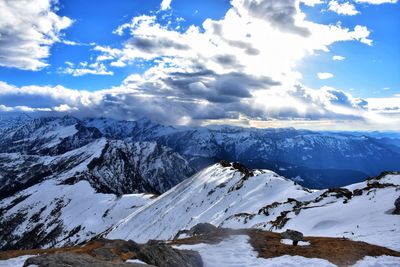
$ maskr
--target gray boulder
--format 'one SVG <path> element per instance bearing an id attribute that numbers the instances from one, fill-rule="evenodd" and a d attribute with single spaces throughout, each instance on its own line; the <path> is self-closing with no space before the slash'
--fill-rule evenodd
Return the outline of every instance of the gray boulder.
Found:
<path id="1" fill-rule="evenodd" d="M 199 223 L 191 228 L 190 230 L 181 230 L 175 235 L 174 239 L 178 239 L 182 234 L 184 234 L 190 237 L 195 236 L 206 234 L 208 234 L 217 230 L 218 228 L 215 226 L 209 223 Z"/>
<path id="2" fill-rule="evenodd" d="M 395 211 L 394 209 L 393 214 L 398 215 L 400 215 L 400 197 L 399 197 L 395 200 L 394 204 L 395 206 Z"/>
<path id="3" fill-rule="evenodd" d="M 286 232 L 281 233 L 281 236 L 285 239 L 289 239 L 293 241 L 293 246 L 297 246 L 298 242 L 304 240 L 304 237 L 302 233 L 298 231 L 288 229 L 288 230 L 284 231 Z"/>
<path id="4" fill-rule="evenodd" d="M 152 266 L 150 265 L 133 263 L 113 262 L 109 262 L 98 259 L 95 258 L 86 254 L 64 253 L 58 253 L 54 254 L 46 254 L 31 258 L 26 260 L 23 266 L 26 267 L 33 265 L 33 266 L 46 267 L 100 267 L 139 267 Z"/>
<path id="5" fill-rule="evenodd" d="M 207 234 L 216 230 L 217 230 L 217 227 L 209 223 L 199 223 L 191 228 L 189 232 L 190 235 L 193 236 L 205 234 Z"/>
<path id="6" fill-rule="evenodd" d="M 203 263 L 200 255 L 198 252 L 189 250 L 180 250 L 172 248 L 172 247 L 164 242 L 158 241 L 149 241 L 147 244 L 143 245 L 137 253 L 137 258 L 147 263 L 155 265 L 159 267 L 202 267 Z"/>

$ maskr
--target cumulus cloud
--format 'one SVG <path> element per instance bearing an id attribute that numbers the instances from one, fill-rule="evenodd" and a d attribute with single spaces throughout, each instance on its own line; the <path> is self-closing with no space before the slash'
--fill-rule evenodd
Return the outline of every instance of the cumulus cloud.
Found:
<path id="1" fill-rule="evenodd" d="M 347 15 L 351 16 L 359 14 L 359 12 L 353 4 L 349 2 L 339 3 L 338 1 L 334 0 L 333 0 L 329 2 L 328 6 L 328 10 L 332 11 L 340 15 Z"/>
<path id="2" fill-rule="evenodd" d="M 364 3 L 376 5 L 385 4 L 387 3 L 394 4 L 398 2 L 398 0 L 354 0 L 358 3 Z"/>
<path id="3" fill-rule="evenodd" d="M 239 101 L 202 100 L 202 94 L 207 95 L 205 85 L 199 82 L 194 82 L 188 85 L 188 90 L 198 91 L 200 98 L 157 95 L 136 90 L 131 84 L 136 78 L 132 77 L 123 85 L 110 89 L 92 92 L 68 89 L 60 86 L 54 87 L 42 87 L 34 86 L 16 87 L 3 82 L 0 83 L 0 111 L 5 112 L 13 111 L 69 113 L 80 117 L 93 116 L 104 116 L 122 119 L 136 119 L 142 117 L 147 117 L 156 121 L 169 124 L 200 124 L 205 121 L 226 120 L 239 120 L 245 118 L 252 121 L 273 120 L 321 120 L 368 121 L 376 115 L 371 111 L 381 113 L 383 109 L 394 108 L 386 103 L 380 104 L 374 101 L 372 107 L 367 100 L 355 98 L 349 94 L 337 89 L 326 87 L 319 89 L 311 89 L 298 84 L 291 88 L 285 88 L 278 84 L 269 90 L 257 91 L 254 97 L 248 97 L 247 93 L 235 91 Z M 230 91 L 225 91 L 226 95 L 230 95 Z"/>
<path id="4" fill-rule="evenodd" d="M 160 3 L 160 8 L 161 10 L 165 10 L 170 9 L 170 7 L 172 0 L 162 0 L 161 5 Z"/>
<path id="5" fill-rule="evenodd" d="M 32 86 L 16 87 L 0 81 L 0 112 L 22 111 L 27 112 L 39 112 L 47 114 L 57 114 L 68 113 L 79 117 L 104 116 L 119 119 L 135 119 L 146 117 L 159 122 L 169 124 L 202 124 L 206 122 L 224 122 L 228 121 L 232 123 L 247 121 L 253 125 L 263 126 L 262 121 L 267 122 L 275 121 L 280 126 L 292 125 L 293 121 L 308 121 L 310 125 L 318 121 L 332 124 L 345 124 L 352 120 L 354 130 L 354 123 L 363 122 L 364 127 L 382 126 L 381 122 L 392 126 L 400 120 L 399 97 L 380 99 L 366 99 L 356 98 L 346 92 L 330 87 L 323 87 L 319 89 L 311 89 L 299 84 L 289 88 L 276 84 L 268 90 L 255 91 L 253 97 L 249 97 L 246 91 L 235 91 L 237 99 L 230 101 L 214 99 L 208 94 L 204 84 L 200 82 L 192 82 L 186 86 L 187 90 L 193 91 L 198 97 L 183 92 L 173 95 L 148 93 L 144 90 L 137 90 L 135 84 L 140 77 L 130 76 L 121 86 L 99 91 L 92 92 L 68 89 L 61 86 L 52 87 L 44 86 Z M 230 95 L 231 88 L 221 89 L 226 95 Z M 249 84 L 256 86 L 250 77 L 245 77 Z M 208 76 L 207 71 L 194 76 Z M 206 100 L 204 96 L 210 97 L 210 101 Z"/>
<path id="6" fill-rule="evenodd" d="M 65 64 L 68 65 L 64 68 L 60 68 L 58 73 L 69 74 L 73 76 L 81 76 L 89 74 L 94 75 L 112 75 L 115 74 L 111 71 L 107 70 L 106 66 L 102 63 L 97 61 L 93 63 L 89 64 L 86 62 L 81 62 L 76 66 L 71 62 L 66 61 Z"/>
<path id="7" fill-rule="evenodd" d="M 61 31 L 69 27 L 73 23 L 70 18 L 63 16 L 58 16 L 55 12 L 54 1 L 50 0 L 16 0 L 14 1 L 0 0 L 0 66 L 17 68 L 19 69 L 37 71 L 49 65 L 46 61 L 50 54 L 50 49 L 53 44 L 60 41 Z"/>
<path id="8" fill-rule="evenodd" d="M 261 79 L 267 77 L 276 81 L 293 80 L 299 75 L 293 69 L 293 65 L 307 55 L 320 51 L 329 52 L 329 46 L 336 42 L 345 41 L 357 41 L 367 44 L 373 44 L 369 38 L 370 32 L 365 26 L 356 25 L 353 30 L 338 25 L 328 25 L 313 23 L 304 19 L 304 15 L 299 9 L 299 2 L 294 0 L 276 1 L 266 1 L 234 0 L 230 8 L 222 19 L 216 20 L 207 19 L 200 27 L 192 25 L 184 32 L 177 31 L 159 23 L 156 17 L 144 15 L 135 17 L 128 23 L 123 24 L 113 32 L 117 34 L 130 36 L 123 44 L 122 49 L 106 46 L 97 46 L 93 49 L 101 53 L 97 61 L 108 62 L 115 67 L 120 67 L 144 61 L 151 62 L 156 66 L 149 68 L 145 77 L 155 81 L 164 80 L 173 72 L 192 73 L 203 69 L 210 70 L 219 75 L 235 72 L 240 72 L 249 75 L 257 76 Z M 159 84 L 160 88 L 168 88 L 166 84 Z"/>
<path id="9" fill-rule="evenodd" d="M 193 25 L 181 32 L 159 22 L 155 16 L 141 15 L 118 27 L 114 32 L 127 40 L 118 47 L 96 45 L 93 49 L 96 53 L 95 66 L 87 63 L 77 64 L 68 61 L 63 71 L 73 75 L 108 73 L 106 66 L 122 67 L 128 65 L 146 63 L 150 66 L 143 73 L 130 75 L 118 86 L 105 90 L 93 92 L 75 90 L 62 87 L 43 87 L 33 86 L 17 87 L 4 83 L 0 83 L 0 102 L 5 110 L 25 105 L 34 108 L 48 109 L 52 112 L 68 112 L 78 116 L 103 116 L 127 119 L 147 117 L 156 121 L 171 124 L 199 124 L 211 121 L 231 121 L 246 120 L 250 121 L 293 120 L 366 120 L 371 113 L 365 100 L 355 98 L 345 92 L 331 88 L 314 89 L 305 87 L 298 82 L 301 74 L 296 71 L 296 64 L 309 55 L 329 51 L 332 44 L 339 42 L 351 41 L 371 45 L 370 32 L 365 26 L 357 25 L 352 29 L 344 27 L 340 24 L 325 25 L 308 21 L 299 8 L 299 0 L 276 1 L 258 0 L 232 0 L 232 5 L 223 18 L 216 20 L 208 19 L 200 26 Z"/>
<path id="10" fill-rule="evenodd" d="M 308 6 L 311 6 L 312 7 L 316 5 L 317 5 L 325 3 L 321 0 L 301 0 L 301 2 Z"/>
<path id="11" fill-rule="evenodd" d="M 391 97 L 381 98 L 368 98 L 368 108 L 372 110 L 381 112 L 382 113 L 396 113 L 400 116 L 400 95 L 395 95 Z"/>
<path id="12" fill-rule="evenodd" d="M 318 78 L 322 80 L 324 80 L 329 79 L 334 77 L 334 75 L 330 73 L 324 72 L 320 72 L 322 73 L 317 73 Z"/>
<path id="13" fill-rule="evenodd" d="M 337 61 L 342 61 L 346 59 L 344 56 L 336 55 L 335 54 L 332 58 L 332 60 Z"/>

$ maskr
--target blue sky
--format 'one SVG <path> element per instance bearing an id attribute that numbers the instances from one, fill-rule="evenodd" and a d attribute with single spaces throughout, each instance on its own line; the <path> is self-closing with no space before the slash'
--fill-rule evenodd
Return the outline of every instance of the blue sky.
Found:
<path id="1" fill-rule="evenodd" d="M 144 1 L 134 0 L 119 0 L 112 3 L 104 0 L 87 0 L 83 1 L 77 0 L 70 0 L 66 1 L 60 1 L 58 15 L 68 17 L 74 20 L 73 25 L 62 32 L 66 40 L 89 44 L 93 43 L 121 47 L 121 43 L 126 39 L 112 33 L 118 26 L 129 21 L 134 16 L 156 13 L 160 7 L 160 0 L 148 0 Z M 62 85 L 71 88 L 91 90 L 97 90 L 119 85 L 128 75 L 137 72 L 142 73 L 144 69 L 133 64 L 125 68 L 113 69 L 114 75 L 87 75 L 76 77 L 60 74 L 57 68 L 64 67 L 65 61 L 76 62 L 88 61 L 95 54 L 91 50 L 94 46 L 72 46 L 61 43 L 55 43 L 51 50 L 51 55 L 46 59 L 50 66 L 39 71 L 26 71 L 15 68 L 0 67 L 0 80 L 6 81 L 14 85 L 21 86 L 34 84 L 39 85 Z M 229 1 L 223 0 L 216 1 L 208 0 L 188 4 L 188 1 L 177 0 L 172 3 L 172 9 L 158 16 L 161 21 L 163 15 L 172 14 L 167 18 L 181 17 L 186 19 L 181 24 L 186 27 L 194 24 L 201 25 L 206 18 L 213 18 L 217 19 L 223 17 L 230 5 Z"/>
<path id="2" fill-rule="evenodd" d="M 78 116 L 106 116 L 125 119 L 144 117 L 171 124 L 200 124 L 219 123 L 261 127 L 284 127 L 289 126 L 317 129 L 388 129 L 399 130 L 400 113 L 400 4 L 395 0 L 351 0 L 347 1 L 297 0 L 206 0 L 202 1 L 166 0 L 132 0 L 106 1 L 21 0 L 12 2 L 0 0 L 0 112 L 29 112 L 54 115 L 69 113 Z"/>
<path id="3" fill-rule="evenodd" d="M 331 47 L 332 52 L 339 55 L 345 56 L 346 60 L 338 62 L 330 60 L 330 54 L 321 54 L 317 56 L 308 58 L 304 61 L 301 70 L 305 77 L 304 82 L 316 87 L 327 85 L 348 90 L 354 95 L 358 97 L 387 97 L 400 92 L 400 15 L 400 4 L 383 4 L 381 5 L 361 5 L 358 7 L 360 14 L 353 16 L 338 16 L 333 12 L 327 12 L 321 13 L 320 9 L 312 8 L 307 8 L 304 10 L 309 18 L 315 21 L 323 23 L 335 23 L 339 19 L 345 25 L 351 26 L 359 24 L 367 26 L 371 31 L 371 37 L 374 42 L 373 46 L 361 46 L 356 43 L 340 43 L 336 44 Z M 321 66 L 323 66 L 323 70 L 335 74 L 335 78 L 328 81 L 323 81 L 316 79 L 315 73 L 321 71 Z"/>

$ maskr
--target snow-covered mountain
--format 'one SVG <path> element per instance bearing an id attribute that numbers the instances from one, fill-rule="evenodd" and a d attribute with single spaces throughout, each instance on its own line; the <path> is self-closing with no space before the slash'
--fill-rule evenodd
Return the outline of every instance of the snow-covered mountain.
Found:
<path id="1" fill-rule="evenodd" d="M 255 228 L 280 232 L 289 229 L 301 230 L 305 235 L 341 237 L 365 241 L 400 251 L 400 231 L 398 215 L 393 214 L 395 200 L 399 197 L 400 183 L 400 173 L 385 173 L 378 177 L 342 188 L 325 190 L 311 190 L 303 187 L 292 181 L 267 170 L 250 170 L 241 164 L 222 161 L 205 169 L 158 197 L 142 194 L 119 196 L 99 193 L 86 181 L 72 181 L 68 179 L 47 179 L 0 201 L 0 245 L 3 249 L 12 248 L 46 247 L 79 244 L 101 234 L 112 239 L 131 239 L 137 242 L 144 242 L 150 239 L 173 239 L 180 230 L 187 229 L 202 222 L 208 222 L 220 227 L 233 228 Z"/>
<path id="2" fill-rule="evenodd" d="M 26 155 L 54 156 L 60 155 L 88 144 L 100 138 L 105 138 L 109 140 L 120 140 L 134 147 L 134 143 L 148 142 L 157 143 L 156 147 L 163 146 L 168 152 L 163 155 L 169 155 L 175 152 L 177 156 L 188 162 L 191 169 L 198 171 L 221 160 L 238 161 L 252 168 L 270 169 L 305 186 L 313 188 L 323 188 L 341 186 L 361 181 L 367 176 L 374 176 L 383 171 L 398 171 L 400 159 L 400 147 L 396 146 L 397 139 L 388 139 L 387 136 L 393 137 L 394 135 L 372 133 L 316 132 L 304 130 L 286 129 L 261 129 L 224 126 L 196 127 L 166 126 L 144 119 L 136 121 L 122 121 L 105 118 L 99 118 L 79 119 L 71 117 L 45 118 L 29 119 L 25 118 L 13 123 L 9 117 L 6 121 L 11 127 L 0 127 L 0 152 L 19 153 Z M 175 161 L 168 161 L 170 166 Z M 171 186 L 166 184 L 167 189 Z M 157 190 L 163 189 L 159 186 Z"/>
<path id="3" fill-rule="evenodd" d="M 10 196 L 19 191 L 44 180 L 51 179 L 67 180 L 71 183 L 81 180 L 87 180 L 99 192 L 120 194 L 145 192 L 158 193 L 164 192 L 191 175 L 193 170 L 184 158 L 169 148 L 153 142 L 132 142 L 107 138 L 96 128 L 84 126 L 78 119 L 70 117 L 62 118 L 43 118 L 31 120 L 24 124 L 7 128 L 0 130 L 0 175 L 0 198 Z"/>
<path id="4" fill-rule="evenodd" d="M 152 195 L 139 194 L 119 196 L 112 194 L 104 194 L 96 192 L 87 181 L 81 181 L 71 185 L 55 180 L 46 180 L 18 193 L 13 196 L 0 201 L 0 250 L 14 249 L 43 248 L 58 246 L 68 246 L 86 242 L 99 233 L 114 225 L 123 218 L 149 202 Z"/>
<path id="5" fill-rule="evenodd" d="M 400 189 L 400 174 L 385 174 L 379 177 L 343 188 L 332 190 L 309 190 L 273 172 L 265 170 L 249 170 L 241 165 L 223 162 L 205 169 L 167 192 L 147 205 L 135 211 L 111 230 L 106 236 L 110 239 L 131 239 L 141 243 L 151 239 L 173 239 L 180 229 L 189 229 L 198 223 L 207 222 L 221 227 L 234 228 L 257 228 L 278 231 L 289 229 L 302 230 L 306 235 L 317 236 L 325 236 L 346 237 L 351 239 L 360 240 L 400 250 L 400 228 L 398 215 L 391 214 Z"/>
<path id="6" fill-rule="evenodd" d="M 164 126 L 144 119 L 134 122 L 98 118 L 81 120 L 73 117 L 32 119 L 24 117 L 20 122 L 10 122 L 0 128 L 0 248 L 11 248 L 60 246 L 84 242 L 101 233 L 106 233 L 109 238 L 131 238 L 138 242 L 156 238 L 161 239 L 173 238 L 179 230 L 190 228 L 200 222 L 210 222 L 218 226 L 235 228 L 250 227 L 282 231 L 288 228 L 298 229 L 309 235 L 342 236 L 399 249 L 398 218 L 390 213 L 399 190 L 399 174 L 390 174 L 335 190 L 311 190 L 302 186 L 311 183 L 311 188 L 349 183 L 354 180 L 358 182 L 362 179 L 352 174 L 374 173 L 379 170 L 398 170 L 399 154 L 379 138 L 341 133 L 322 133 L 290 129 L 246 129 L 235 127 L 180 127 Z M 215 162 L 220 158 L 232 159 L 280 170 L 279 174 L 269 170 L 251 170 L 238 163 L 232 164 L 226 161 L 206 168 L 190 178 L 186 179 L 205 164 Z M 321 162 L 321 170 L 313 169 L 317 161 Z M 290 179 L 283 178 L 280 173 L 288 173 Z M 145 193 L 164 195 L 151 197 Z"/>
<path id="7" fill-rule="evenodd" d="M 373 176 L 388 170 L 399 171 L 400 149 L 393 141 L 390 142 L 376 133 L 330 132 L 317 132 L 305 130 L 285 129 L 263 129 L 222 126 L 199 127 L 165 126 L 143 119 L 134 122 L 120 121 L 99 118 L 83 120 L 84 125 L 98 129 L 105 136 L 118 139 L 156 142 L 171 148 L 187 159 L 196 170 L 200 170 L 205 167 L 221 160 L 238 161 L 252 168 L 270 169 L 286 177 L 296 180 L 306 187 L 321 188 L 340 186 L 361 181 L 367 176 Z"/>
<path id="8" fill-rule="evenodd" d="M 240 170 L 229 165 L 225 167 L 220 164 L 216 164 L 198 173 L 162 195 L 147 206 L 130 215 L 126 220 L 119 225 L 108 234 L 108 238 L 117 238 L 137 240 L 137 242 L 143 242 L 152 239 L 172 239 L 180 229 L 188 229 L 199 223 L 206 222 L 219 225 L 232 216 L 246 212 L 256 212 L 266 203 L 272 203 L 278 201 L 285 201 L 290 197 L 298 197 L 312 194 L 310 191 L 270 171 L 250 171 L 241 166 Z"/>
<path id="9" fill-rule="evenodd" d="M 150 196 L 139 193 L 152 193 L 159 194 L 166 191 L 191 175 L 193 170 L 184 158 L 171 149 L 153 142 L 131 142 L 127 140 L 117 140 L 105 137 L 97 128 L 84 126 L 80 120 L 70 117 L 48 118 L 28 119 L 24 122 L 12 124 L 0 130 L 0 249 L 59 246 L 75 244 L 86 241 L 101 232 L 107 229 L 139 207 L 147 203 Z"/>

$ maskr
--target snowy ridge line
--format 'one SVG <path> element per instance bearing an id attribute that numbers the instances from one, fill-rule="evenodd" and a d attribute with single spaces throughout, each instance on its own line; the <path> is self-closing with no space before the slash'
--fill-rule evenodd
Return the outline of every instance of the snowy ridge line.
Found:
<path id="1" fill-rule="evenodd" d="M 255 175 L 244 180 L 245 175 L 232 167 L 224 167 L 219 164 L 215 164 L 180 184 L 152 202 L 121 221 L 106 234 L 107 238 L 115 239 L 122 238 L 145 242 L 150 239 L 172 239 L 179 230 L 189 229 L 198 223 L 207 222 L 218 226 L 236 229 L 243 228 L 258 228 L 267 230 L 282 231 L 289 229 L 296 229 L 309 236 L 345 237 L 354 240 L 364 241 L 400 251 L 400 234 L 398 216 L 390 214 L 400 189 L 400 175 L 396 173 L 386 173 L 376 178 L 342 188 L 329 190 L 308 190 L 270 171 L 253 171 Z M 241 184 L 239 188 L 231 186 Z"/>

